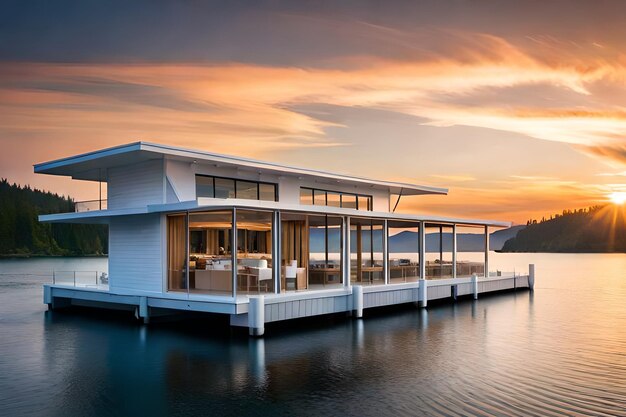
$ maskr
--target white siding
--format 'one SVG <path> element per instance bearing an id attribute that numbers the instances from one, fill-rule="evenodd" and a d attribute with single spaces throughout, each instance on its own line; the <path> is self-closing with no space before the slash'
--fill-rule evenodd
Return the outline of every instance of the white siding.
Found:
<path id="1" fill-rule="evenodd" d="M 168 182 L 176 196 L 176 199 L 168 197 L 168 202 L 189 201 L 196 199 L 196 188 L 195 175 L 193 165 L 187 162 L 166 160 L 166 173 Z"/>
<path id="2" fill-rule="evenodd" d="M 111 292 L 137 291 L 162 292 L 162 278 L 163 274 L 162 267 L 162 241 L 160 219 L 159 214 L 149 215 L 128 216 L 117 218 L 112 218 L 109 227 L 109 260 L 110 288 Z"/>
<path id="3" fill-rule="evenodd" d="M 152 160 L 133 165 L 127 165 L 108 169 L 108 208 L 112 209 L 144 207 L 149 204 L 159 204 L 164 202 L 164 183 L 163 160 Z"/>

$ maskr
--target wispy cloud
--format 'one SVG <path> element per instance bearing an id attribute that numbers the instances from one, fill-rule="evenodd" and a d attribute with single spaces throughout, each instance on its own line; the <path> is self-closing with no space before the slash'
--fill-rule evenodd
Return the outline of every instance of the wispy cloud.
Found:
<path id="1" fill-rule="evenodd" d="M 443 175 L 431 174 L 430 177 L 452 182 L 464 182 L 475 181 L 476 179 L 475 177 L 467 175 Z"/>

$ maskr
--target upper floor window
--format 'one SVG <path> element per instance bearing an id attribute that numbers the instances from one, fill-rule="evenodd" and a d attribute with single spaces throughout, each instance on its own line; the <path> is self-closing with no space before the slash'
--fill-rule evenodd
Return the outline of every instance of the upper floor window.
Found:
<path id="1" fill-rule="evenodd" d="M 257 200 L 270 201 L 278 201 L 277 188 L 277 184 L 261 182 L 203 175 L 196 175 L 196 194 L 197 198 L 203 197 L 218 198 L 233 198 Z"/>
<path id="2" fill-rule="evenodd" d="M 305 205 L 317 205 L 337 207 L 354 209 L 366 211 L 372 211 L 372 196 L 348 193 L 344 192 L 331 191 L 309 188 L 305 187 L 301 187 L 300 192 L 300 204 Z"/>

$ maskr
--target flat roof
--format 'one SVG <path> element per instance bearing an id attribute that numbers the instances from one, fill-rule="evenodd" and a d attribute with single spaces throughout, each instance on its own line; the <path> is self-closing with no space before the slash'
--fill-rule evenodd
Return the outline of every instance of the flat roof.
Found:
<path id="1" fill-rule="evenodd" d="M 381 189 L 389 189 L 391 193 L 406 195 L 439 194 L 448 194 L 448 189 L 444 188 L 397 182 L 385 181 L 312 169 L 302 168 L 234 156 L 140 141 L 55 160 L 34 165 L 34 172 L 53 175 L 70 176 L 74 179 L 96 181 L 107 181 L 107 168 L 132 164 L 155 159 L 167 159 L 191 162 L 217 164 L 222 167 L 236 167 L 242 170 L 248 170 L 260 173 L 295 177 L 331 183 L 339 183 L 351 185 L 363 185 Z"/>

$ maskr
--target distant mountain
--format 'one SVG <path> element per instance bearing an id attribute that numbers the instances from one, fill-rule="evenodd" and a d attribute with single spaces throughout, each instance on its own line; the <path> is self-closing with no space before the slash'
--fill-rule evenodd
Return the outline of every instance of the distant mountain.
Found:
<path id="1" fill-rule="evenodd" d="M 397 253 L 404 253 L 417 252 L 419 243 L 419 233 L 406 230 L 389 238 L 389 251 Z M 457 236 L 457 247 L 459 252 L 480 252 L 484 250 L 484 235 L 480 234 L 475 234 L 459 233 Z M 522 225 L 496 231 L 490 234 L 490 250 L 500 250 L 505 242 L 527 226 Z M 311 237 L 310 248 L 312 252 L 323 252 L 325 237 L 323 229 L 311 229 Z M 439 252 L 440 242 L 439 233 L 427 233 L 426 238 L 426 252 Z M 339 235 L 336 231 L 329 236 L 329 250 L 334 252 L 339 251 L 340 246 Z M 452 233 L 442 233 L 442 245 L 444 253 L 452 250 Z M 378 252 L 382 251 L 381 242 L 382 231 L 374 231 L 374 251 Z M 362 245 L 367 248 L 370 244 L 370 240 L 369 235 L 365 234 L 362 241 Z M 356 241 L 356 232 L 352 231 L 351 241 Z"/>
<path id="2" fill-rule="evenodd" d="M 74 203 L 71 199 L 54 194 L 9 183 L 5 178 L 0 183 L 0 255 L 9 256 L 52 255 L 94 255 L 106 253 L 108 246 L 108 234 L 106 225 L 58 224 L 46 224 L 38 222 L 38 214 L 44 214 L 74 211 Z"/>
<path id="3" fill-rule="evenodd" d="M 519 231 L 516 236 L 506 241 L 502 249 L 503 252 L 568 252 L 572 253 L 585 252 L 626 252 L 626 209 L 615 205 L 606 205 L 604 206 L 596 206 L 581 210 L 565 211 L 560 215 L 538 221 L 530 221 L 527 227 Z"/>

